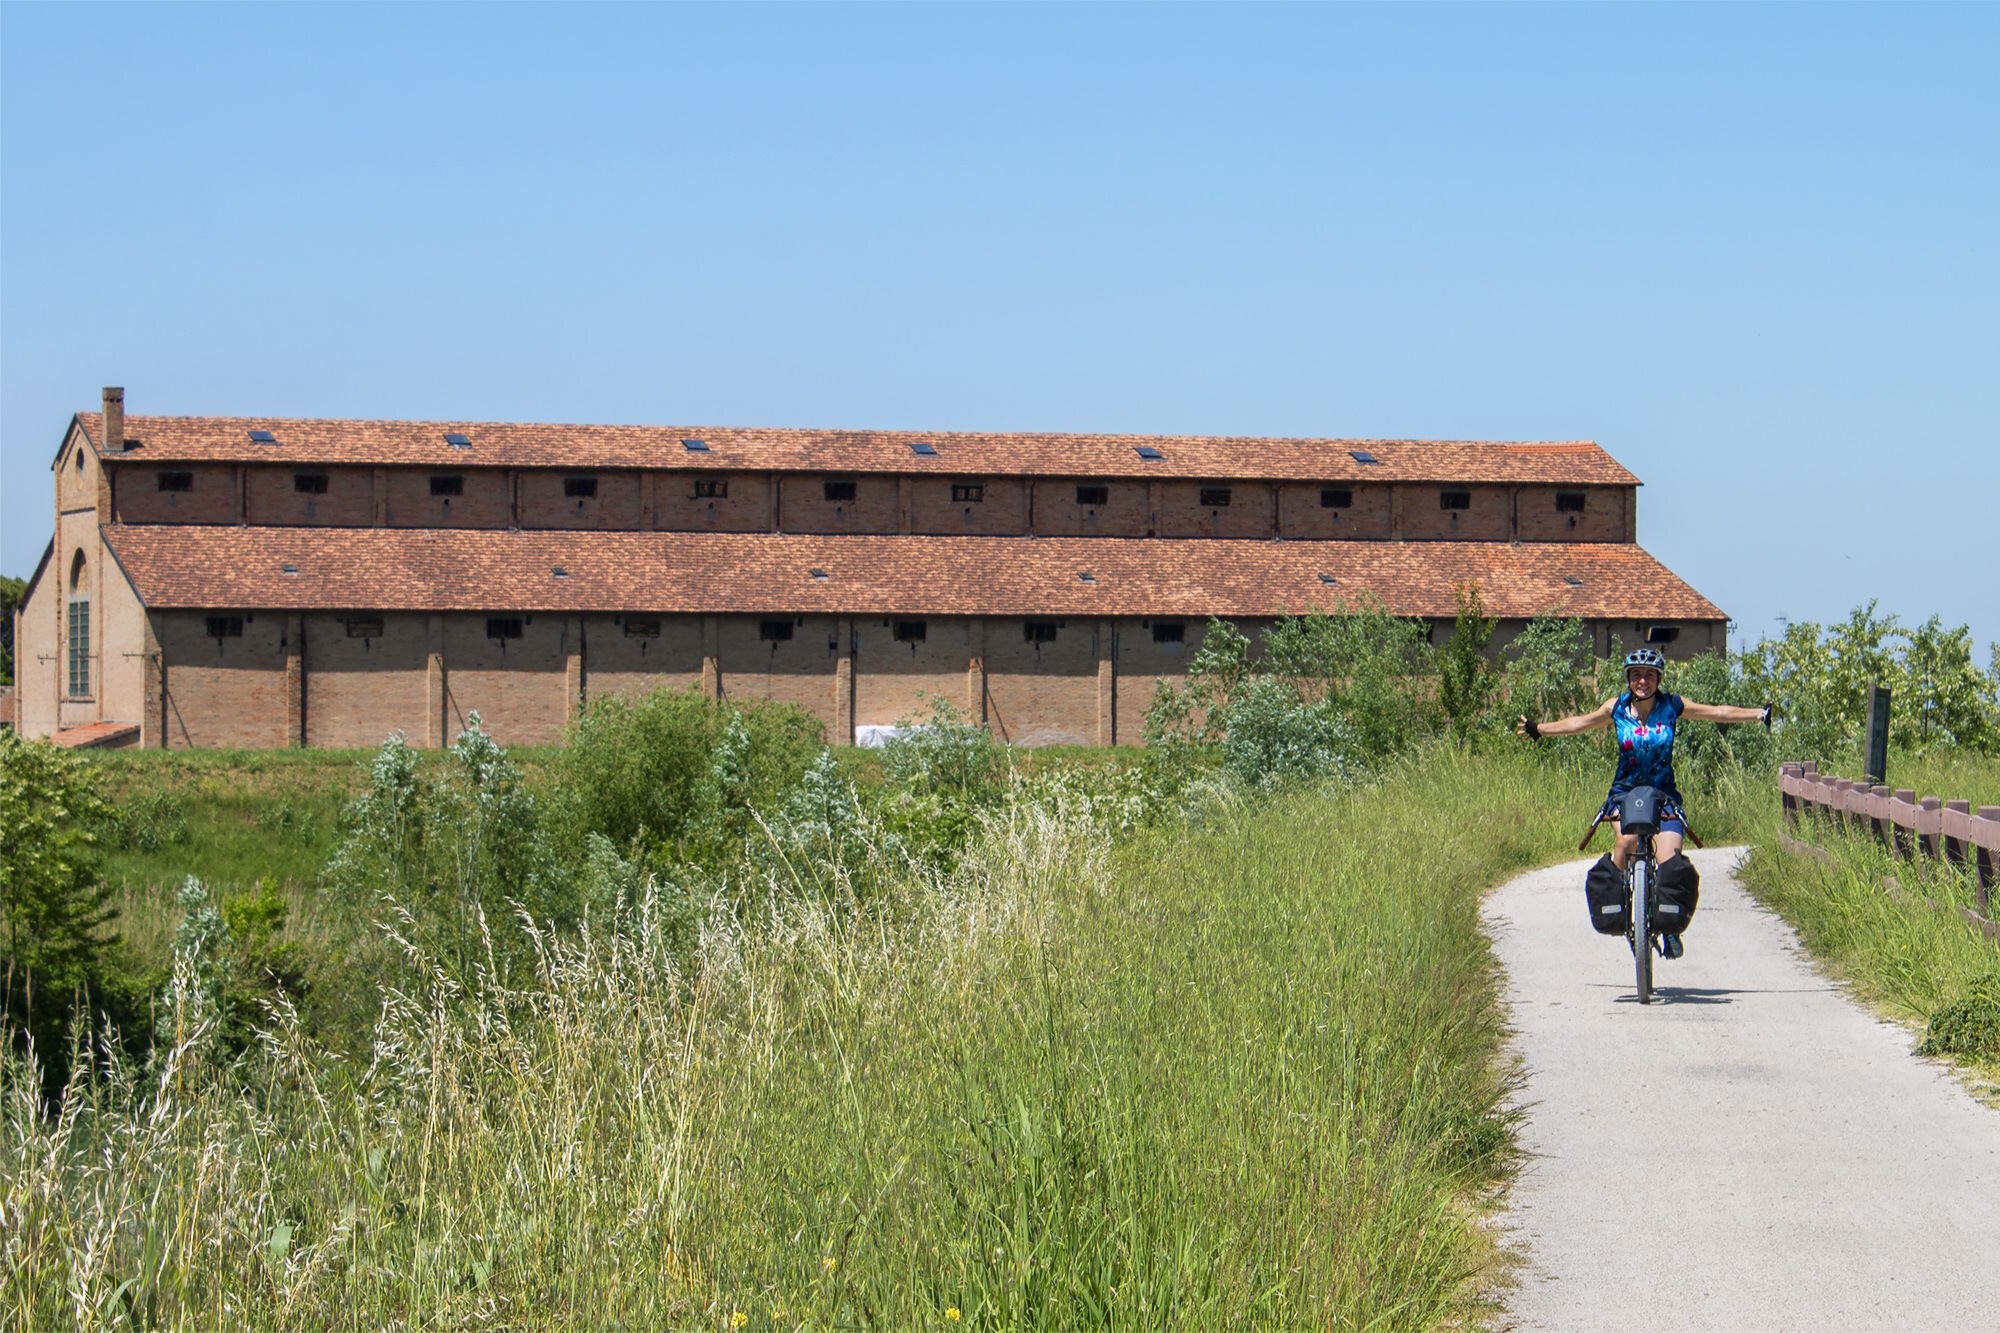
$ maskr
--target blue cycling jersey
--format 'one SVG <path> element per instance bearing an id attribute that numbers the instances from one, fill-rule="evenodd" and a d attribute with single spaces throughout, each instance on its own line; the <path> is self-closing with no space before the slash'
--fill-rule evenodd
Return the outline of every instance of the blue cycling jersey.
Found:
<path id="1" fill-rule="evenodd" d="M 1667 693 L 1658 694 L 1648 717 L 1642 721 L 1632 710 L 1632 695 L 1628 691 L 1616 701 L 1611 714 L 1619 751 L 1619 761 L 1610 791 L 1613 799 L 1638 786 L 1651 786 L 1679 798 L 1671 761 L 1676 724 L 1683 711 L 1682 697 Z"/>

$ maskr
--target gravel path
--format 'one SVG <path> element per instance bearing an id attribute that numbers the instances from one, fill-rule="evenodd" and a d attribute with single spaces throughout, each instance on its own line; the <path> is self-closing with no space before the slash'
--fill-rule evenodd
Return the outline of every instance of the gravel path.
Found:
<path id="1" fill-rule="evenodd" d="M 1525 1256 L 1508 1306 L 1513 1326 L 1526 1329 L 2000 1329 L 2000 1112 L 1979 1104 L 1945 1068 L 1911 1056 L 1912 1034 L 1873 1017 L 1813 969 L 1788 926 L 1752 900 L 1732 876 L 1737 849 L 1695 852 L 1703 893 L 1683 960 L 1657 963 L 1655 1005 L 1636 1004 L 1628 946 L 1590 933 L 1581 891 L 1585 861 L 1530 873 L 1489 894 L 1484 915 L 1504 967 L 1516 1050 L 1525 1068 L 1523 1145 L 1531 1156 L 1509 1197 L 1507 1244 Z"/>

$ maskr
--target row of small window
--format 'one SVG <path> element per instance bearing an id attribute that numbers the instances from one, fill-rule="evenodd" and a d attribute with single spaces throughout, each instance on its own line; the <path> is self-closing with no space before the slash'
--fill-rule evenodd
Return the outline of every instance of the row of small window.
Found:
<path id="1" fill-rule="evenodd" d="M 457 497 L 463 494 L 463 475 L 454 473 L 429 476 L 429 491 L 433 497 Z M 193 490 L 194 473 L 180 470 L 160 470 L 157 475 L 160 491 L 184 492 Z M 1100 484 L 1085 484 L 1075 487 L 1076 504 L 1086 507 L 1103 507 L 1109 503 L 1109 486 Z M 593 476 L 564 477 L 564 497 L 579 499 L 596 498 L 598 479 Z M 293 478 L 296 493 L 326 494 L 329 480 L 327 473 L 295 472 Z M 824 500 L 830 503 L 851 503 L 856 497 L 857 487 L 854 481 L 827 481 L 823 483 Z M 1354 505 L 1351 487 L 1324 487 L 1320 493 L 1321 508 L 1344 509 Z M 727 479 L 697 479 L 693 484 L 694 499 L 720 499 L 728 497 Z M 1231 505 L 1233 487 L 1201 487 L 1199 497 L 1200 507 L 1219 508 Z M 1560 513 L 1584 512 L 1585 492 L 1560 490 L 1555 497 L 1555 510 Z M 1470 490 L 1444 490 L 1439 493 L 1441 510 L 1465 511 L 1471 508 Z M 980 483 L 955 483 L 952 487 L 953 503 L 982 503 L 984 486 Z"/>

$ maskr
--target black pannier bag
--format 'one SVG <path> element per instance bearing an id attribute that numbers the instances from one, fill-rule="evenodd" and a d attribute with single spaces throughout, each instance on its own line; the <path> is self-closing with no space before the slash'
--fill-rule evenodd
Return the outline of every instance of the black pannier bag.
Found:
<path id="1" fill-rule="evenodd" d="M 1630 905 L 1626 893 L 1624 875 L 1612 862 L 1611 856 L 1607 852 L 1592 866 L 1586 875 L 1586 894 L 1592 927 L 1600 934 L 1621 935 L 1626 933 L 1630 924 Z"/>
<path id="2" fill-rule="evenodd" d="M 1659 865 L 1657 872 L 1657 901 L 1655 909 L 1656 928 L 1664 933 L 1679 933 L 1686 929 L 1694 914 L 1698 900 L 1699 874 L 1686 855 L 1677 854 Z"/>

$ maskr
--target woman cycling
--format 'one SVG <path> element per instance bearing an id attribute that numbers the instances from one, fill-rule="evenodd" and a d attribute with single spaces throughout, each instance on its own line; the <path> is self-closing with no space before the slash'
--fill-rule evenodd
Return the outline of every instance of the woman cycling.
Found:
<path id="1" fill-rule="evenodd" d="M 1659 830 L 1654 839 L 1655 855 L 1662 868 L 1680 852 L 1687 828 L 1672 766 L 1672 751 L 1677 724 L 1682 718 L 1723 724 L 1763 721 L 1768 727 L 1772 708 L 1702 704 L 1661 690 L 1666 662 L 1659 650 L 1642 646 L 1624 657 L 1627 693 L 1606 701 L 1590 713 L 1539 723 L 1521 715 L 1516 731 L 1528 739 L 1589 732 L 1611 725 L 1615 730 L 1619 751 L 1618 764 L 1601 816 L 1618 824 L 1623 796 L 1637 786 L 1652 786 L 1667 797 Z M 1638 837 L 1620 833 L 1611 860 L 1621 875 L 1638 846 Z M 1682 943 L 1676 933 L 1663 940 L 1669 957 L 1679 957 Z"/>

